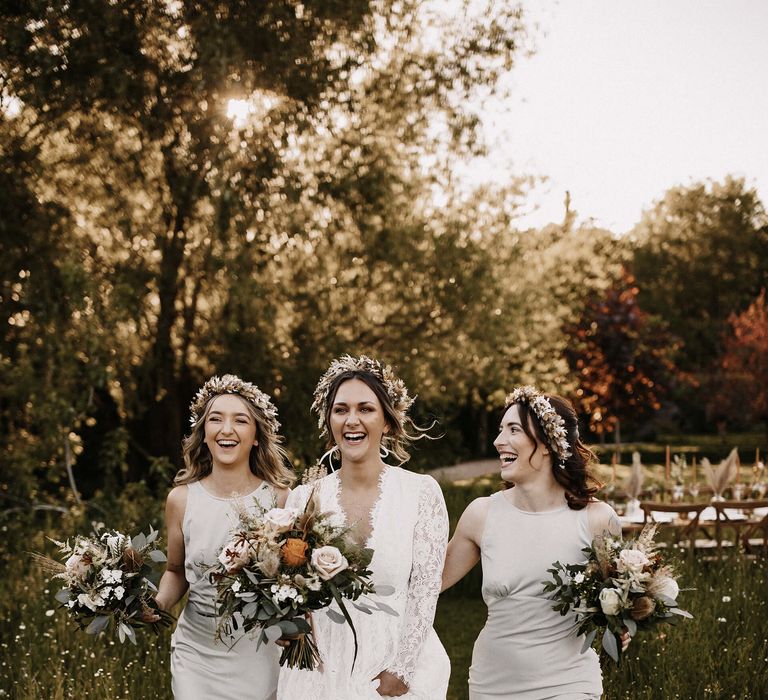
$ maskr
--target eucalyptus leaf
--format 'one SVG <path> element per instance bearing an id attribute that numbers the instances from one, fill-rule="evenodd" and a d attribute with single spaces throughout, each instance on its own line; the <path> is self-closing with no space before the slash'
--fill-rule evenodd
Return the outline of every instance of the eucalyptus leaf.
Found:
<path id="1" fill-rule="evenodd" d="M 693 615 L 686 611 L 675 607 L 676 608 L 669 608 L 669 612 L 673 613 L 682 617 L 689 619 L 693 619 Z"/>
<path id="2" fill-rule="evenodd" d="M 581 651 L 583 653 L 592 646 L 597 633 L 597 629 L 594 629 L 588 633 L 585 638 Z"/>
<path id="3" fill-rule="evenodd" d="M 141 533 L 140 533 L 131 538 L 131 547 L 139 551 L 146 547 L 147 543 L 146 537 Z"/>
<path id="4" fill-rule="evenodd" d="M 87 634 L 98 634 L 106 629 L 108 625 L 110 620 L 110 616 L 96 616 L 90 623 L 86 629 Z"/>
<path id="5" fill-rule="evenodd" d="M 375 590 L 375 594 L 381 596 L 389 596 L 395 593 L 395 587 L 387 584 L 383 584 L 381 585 L 376 585 Z"/>
<path id="6" fill-rule="evenodd" d="M 71 598 L 70 593 L 68 589 L 61 589 L 54 596 L 57 601 L 61 603 L 67 603 Z"/>
<path id="7" fill-rule="evenodd" d="M 283 636 L 282 630 L 279 624 L 275 624 L 271 626 L 264 629 L 264 633 L 267 639 L 271 642 L 273 642 L 279 639 Z"/>
<path id="8" fill-rule="evenodd" d="M 629 617 L 625 617 L 623 620 L 624 624 L 627 628 L 628 632 L 630 636 L 635 636 L 637 632 L 637 623 L 633 619 Z"/>
<path id="9" fill-rule="evenodd" d="M 152 561 L 157 563 L 166 562 L 167 558 L 165 554 L 160 550 L 155 549 L 149 552 L 149 557 Z"/>
<path id="10" fill-rule="evenodd" d="M 299 628 L 293 621 L 289 620 L 284 620 L 277 623 L 282 631 L 284 637 L 291 637 L 295 636 L 300 632 Z"/>
<path id="11" fill-rule="evenodd" d="M 619 650 L 615 634 L 610 629 L 606 628 L 602 638 L 602 647 L 611 658 L 618 664 L 619 659 Z"/>

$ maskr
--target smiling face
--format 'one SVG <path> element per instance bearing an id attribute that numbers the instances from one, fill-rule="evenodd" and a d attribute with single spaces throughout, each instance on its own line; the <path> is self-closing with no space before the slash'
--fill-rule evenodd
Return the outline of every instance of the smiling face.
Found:
<path id="1" fill-rule="evenodd" d="M 351 379 L 342 383 L 337 390 L 330 411 L 329 422 L 334 441 L 341 451 L 342 461 L 362 462 L 371 459 L 379 459 L 379 447 L 383 436 L 388 430 L 387 424 L 381 404 L 373 390 L 361 379 Z"/>
<path id="2" fill-rule="evenodd" d="M 546 446 L 530 438 L 523 429 L 519 406 L 515 404 L 508 408 L 502 419 L 499 433 L 494 443 L 501 459 L 501 477 L 504 481 L 517 484 L 537 479 L 539 475 L 551 472 L 551 459 Z"/>
<path id="3" fill-rule="evenodd" d="M 205 420 L 205 443 L 210 451 L 215 466 L 225 467 L 247 465 L 251 448 L 259 443 L 256 438 L 256 424 L 243 399 L 236 395 L 224 394 L 215 398 L 211 404 Z"/>

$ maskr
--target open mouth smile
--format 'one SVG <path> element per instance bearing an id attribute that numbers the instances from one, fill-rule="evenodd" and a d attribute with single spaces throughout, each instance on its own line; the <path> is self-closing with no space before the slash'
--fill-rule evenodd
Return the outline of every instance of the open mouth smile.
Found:
<path id="1" fill-rule="evenodd" d="M 348 432 L 343 434 L 344 439 L 348 442 L 352 444 L 358 444 L 366 438 L 366 434 L 361 432 Z"/>
<path id="2" fill-rule="evenodd" d="M 503 452 L 499 455 L 503 465 L 509 465 L 515 462 L 518 456 L 516 453 L 510 452 Z"/>

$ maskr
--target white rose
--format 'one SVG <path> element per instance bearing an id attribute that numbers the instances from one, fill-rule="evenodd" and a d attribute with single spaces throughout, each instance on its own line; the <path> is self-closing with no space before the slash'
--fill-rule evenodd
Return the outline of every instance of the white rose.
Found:
<path id="1" fill-rule="evenodd" d="M 250 560 L 250 546 L 248 541 L 242 538 L 239 538 L 227 544 L 219 555 L 218 560 L 225 568 L 228 573 L 232 573 L 241 570 Z"/>
<path id="2" fill-rule="evenodd" d="M 328 580 L 340 572 L 346 569 L 349 565 L 347 560 L 336 547 L 330 546 L 326 546 L 313 550 L 311 557 L 311 562 L 320 577 L 324 580 Z"/>
<path id="3" fill-rule="evenodd" d="M 273 508 L 265 513 L 264 518 L 265 522 L 269 524 L 279 532 L 286 532 L 292 527 L 298 514 L 297 509 L 287 508 Z"/>
<path id="4" fill-rule="evenodd" d="M 660 576 L 655 578 L 649 588 L 654 594 L 663 596 L 672 600 L 675 600 L 679 594 L 679 587 L 675 579 L 668 576 Z"/>
<path id="5" fill-rule="evenodd" d="M 621 600 L 619 595 L 614 589 L 608 588 L 604 588 L 599 595 L 600 604 L 604 614 L 613 616 L 619 613 L 621 606 Z"/>
<path id="6" fill-rule="evenodd" d="M 585 580 L 585 576 L 583 572 L 580 572 L 575 575 L 573 579 L 576 584 L 580 584 Z"/>
<path id="7" fill-rule="evenodd" d="M 104 599 L 96 593 L 92 596 L 84 593 L 78 595 L 77 600 L 79 604 L 86 607 L 95 612 L 100 607 L 104 605 Z"/>
<path id="8" fill-rule="evenodd" d="M 650 561 L 644 553 L 638 550 L 632 549 L 620 551 L 617 563 L 618 570 L 623 573 L 627 572 L 636 573 L 640 572 Z"/>
<path id="9" fill-rule="evenodd" d="M 65 563 L 66 573 L 71 577 L 81 579 L 87 574 L 90 564 L 82 559 L 80 554 L 72 554 Z"/>

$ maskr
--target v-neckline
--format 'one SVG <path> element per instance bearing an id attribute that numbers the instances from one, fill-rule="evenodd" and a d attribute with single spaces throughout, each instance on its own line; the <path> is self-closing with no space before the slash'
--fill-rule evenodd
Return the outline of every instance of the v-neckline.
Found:
<path id="1" fill-rule="evenodd" d="M 368 519 L 370 530 L 367 537 L 362 544 L 353 538 L 354 544 L 368 548 L 375 548 L 374 546 L 377 522 L 381 504 L 383 500 L 386 476 L 391 469 L 390 465 L 385 465 L 378 477 L 378 494 L 369 512 Z M 334 494 L 336 505 L 336 509 L 346 527 L 351 529 L 351 524 L 341 502 L 342 487 L 339 470 L 333 473 L 336 479 L 336 486 Z"/>

